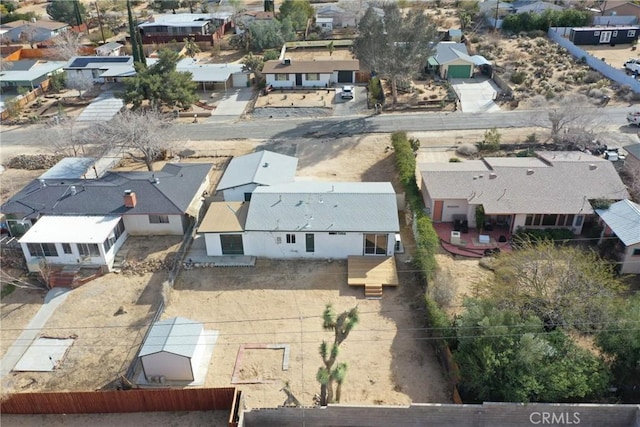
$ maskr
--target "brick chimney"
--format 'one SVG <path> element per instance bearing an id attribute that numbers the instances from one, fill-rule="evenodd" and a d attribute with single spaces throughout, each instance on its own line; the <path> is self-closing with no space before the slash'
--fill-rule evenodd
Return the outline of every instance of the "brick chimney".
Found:
<path id="1" fill-rule="evenodd" d="M 134 208 L 136 205 L 137 201 L 135 192 L 131 190 L 125 190 L 124 195 L 124 206 L 127 208 Z"/>

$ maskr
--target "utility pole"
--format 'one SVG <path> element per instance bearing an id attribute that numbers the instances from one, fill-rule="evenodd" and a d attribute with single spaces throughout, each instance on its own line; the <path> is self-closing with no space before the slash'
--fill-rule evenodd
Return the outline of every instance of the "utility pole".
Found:
<path id="1" fill-rule="evenodd" d="M 498 27 L 498 22 L 499 10 L 500 0 L 496 0 L 496 6 L 495 17 L 494 28 L 497 33 Z"/>
<path id="2" fill-rule="evenodd" d="M 100 28 L 102 39 L 104 44 L 106 44 L 106 41 L 103 28 L 103 25 L 99 8 L 98 3 L 97 1 L 94 3 L 97 14 L 99 26 Z"/>

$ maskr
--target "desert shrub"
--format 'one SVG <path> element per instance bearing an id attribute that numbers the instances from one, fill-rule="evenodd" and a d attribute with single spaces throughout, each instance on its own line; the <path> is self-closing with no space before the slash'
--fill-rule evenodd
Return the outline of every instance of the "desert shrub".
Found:
<path id="1" fill-rule="evenodd" d="M 468 157 L 476 155 L 478 152 L 478 148 L 474 145 L 469 143 L 465 143 L 456 148 L 456 152 L 457 154 Z"/>
<path id="2" fill-rule="evenodd" d="M 512 74 L 510 78 L 510 81 L 515 84 L 521 84 L 525 81 L 526 75 L 526 73 L 522 71 L 517 71 Z"/>
<path id="3" fill-rule="evenodd" d="M 279 54 L 276 50 L 270 49 L 265 51 L 264 52 L 263 57 L 264 61 L 272 60 L 276 60 L 279 58 Z"/>
<path id="4" fill-rule="evenodd" d="M 435 94 L 431 94 L 429 97 L 429 99 L 437 99 L 438 97 L 439 96 Z"/>
<path id="5" fill-rule="evenodd" d="M 456 293 L 456 286 L 455 281 L 451 272 L 442 270 L 443 269 L 438 268 L 435 273 L 432 282 L 428 285 L 427 293 L 439 306 L 443 307 L 448 306 L 452 303 Z"/>
<path id="6" fill-rule="evenodd" d="M 548 89 L 545 94 L 545 98 L 548 100 L 555 98 L 555 94 L 553 90 L 549 89 Z"/>
<path id="7" fill-rule="evenodd" d="M 627 85 L 621 85 L 616 91 L 616 95 L 619 96 L 623 97 L 632 91 L 631 88 L 631 86 Z"/>
<path id="8" fill-rule="evenodd" d="M 477 35 L 475 35 L 470 38 L 470 42 L 474 44 L 479 43 L 480 39 Z"/>
<path id="9" fill-rule="evenodd" d="M 449 160 L 450 163 L 454 163 L 461 162 L 461 160 L 459 158 L 455 157 L 451 157 Z"/>
<path id="10" fill-rule="evenodd" d="M 500 150 L 500 145 L 501 135 L 495 127 L 485 131 L 483 140 L 478 143 L 479 150 L 484 151 L 494 152 Z"/>
<path id="11" fill-rule="evenodd" d="M 536 46 L 541 47 L 542 47 L 547 45 L 547 41 L 544 39 L 540 37 L 535 40 L 535 42 Z"/>
<path id="12" fill-rule="evenodd" d="M 589 70 L 585 75 L 583 79 L 584 82 L 588 84 L 596 83 L 602 79 L 601 75 L 597 71 Z"/>
<path id="13" fill-rule="evenodd" d="M 536 155 L 534 151 L 530 149 L 525 149 L 527 150 L 523 150 L 516 152 L 516 157 L 535 157 Z"/>
<path id="14" fill-rule="evenodd" d="M 594 88 L 590 88 L 587 93 L 587 96 L 594 98 L 602 98 L 604 95 L 604 91 L 601 89 L 593 87 Z"/>
<path id="15" fill-rule="evenodd" d="M 536 133 L 534 131 L 534 133 L 527 135 L 526 140 L 527 143 L 535 143 L 539 142 L 538 138 Z"/>
<path id="16" fill-rule="evenodd" d="M 534 30 L 528 32 L 528 36 L 531 38 L 539 38 L 544 37 L 546 36 L 546 32 L 542 30 Z M 540 44 L 537 45 L 540 46 Z M 537 41 L 536 44 L 538 43 Z"/>

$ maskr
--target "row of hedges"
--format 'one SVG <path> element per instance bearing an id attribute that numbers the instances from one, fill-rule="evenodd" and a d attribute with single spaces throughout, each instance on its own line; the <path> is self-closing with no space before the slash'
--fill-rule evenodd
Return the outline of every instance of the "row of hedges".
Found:
<path id="1" fill-rule="evenodd" d="M 552 241 L 556 242 L 566 240 L 570 240 L 576 238 L 572 230 L 564 228 L 562 229 L 557 229 L 549 228 L 547 229 L 521 229 L 516 232 L 513 238 L 514 241 L 517 245 L 517 241 L 538 243 L 544 241 Z"/>

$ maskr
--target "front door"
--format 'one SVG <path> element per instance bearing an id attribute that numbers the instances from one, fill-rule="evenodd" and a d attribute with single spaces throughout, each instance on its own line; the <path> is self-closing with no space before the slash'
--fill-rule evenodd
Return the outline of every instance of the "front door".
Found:
<path id="1" fill-rule="evenodd" d="M 310 233 L 309 233 L 305 235 L 306 251 L 307 253 L 311 253 L 315 252 L 314 234 Z"/>
<path id="2" fill-rule="evenodd" d="M 227 234 L 225 235 L 220 235 L 221 247 L 223 255 L 244 255 L 243 247 L 242 234 Z"/>
<path id="3" fill-rule="evenodd" d="M 433 221 L 435 222 L 439 222 L 442 220 L 443 202 L 442 200 L 436 200 L 434 203 L 434 211 L 432 217 Z"/>
<path id="4" fill-rule="evenodd" d="M 610 31 L 601 31 L 600 38 L 599 42 L 602 44 L 605 43 L 609 43 L 611 40 L 612 32 Z"/>
<path id="5" fill-rule="evenodd" d="M 302 74 L 300 73 L 296 73 L 296 86 L 302 86 Z"/>

